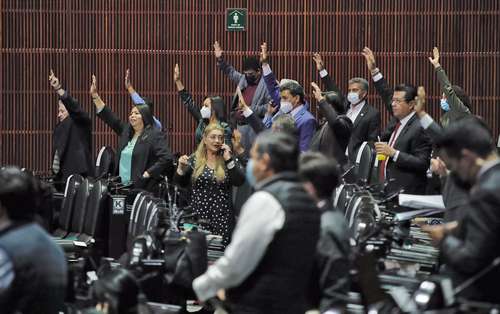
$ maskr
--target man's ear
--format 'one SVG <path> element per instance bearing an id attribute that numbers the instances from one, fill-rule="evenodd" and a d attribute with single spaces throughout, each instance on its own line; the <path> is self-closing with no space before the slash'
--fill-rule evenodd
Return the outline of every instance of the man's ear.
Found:
<path id="1" fill-rule="evenodd" d="M 271 159 L 268 153 L 264 153 L 261 158 L 263 160 L 265 167 L 266 170 L 269 170 L 271 167 Z"/>

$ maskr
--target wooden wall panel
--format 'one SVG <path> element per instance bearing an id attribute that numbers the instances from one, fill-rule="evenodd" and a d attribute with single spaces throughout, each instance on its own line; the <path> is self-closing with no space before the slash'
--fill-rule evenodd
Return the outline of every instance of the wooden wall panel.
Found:
<path id="1" fill-rule="evenodd" d="M 47 81 L 49 69 L 53 68 L 65 87 L 82 102 L 86 110 L 95 115 L 88 92 L 91 74 L 97 74 L 99 91 L 106 103 L 125 120 L 131 107 L 131 102 L 124 88 L 123 78 L 125 69 L 130 68 L 132 81 L 137 90 L 154 101 L 156 114 L 166 127 L 172 150 L 187 153 L 194 148 L 194 123 L 180 104 L 172 78 L 173 64 L 180 63 L 184 83 L 200 102 L 205 95 L 222 95 L 228 105 L 235 86 L 216 69 L 211 44 L 219 39 L 225 51 L 225 58 L 240 69 L 243 55 L 258 53 L 260 42 L 267 41 L 271 51 L 271 64 L 279 78 L 296 78 L 310 94 L 309 82 L 320 80 L 310 55 L 318 50 L 324 57 L 327 68 L 341 87 L 346 89 L 348 78 L 355 76 L 369 77 L 360 51 L 366 45 L 375 51 L 379 66 L 392 84 L 406 82 L 425 86 L 431 96 L 429 111 L 437 118 L 439 114 L 439 86 L 427 57 L 436 44 L 442 51 L 442 64 L 454 84 L 463 86 L 472 99 L 474 113 L 484 117 L 498 137 L 499 132 L 500 68 L 500 0 L 422 0 L 416 1 L 390 0 L 132 0 L 1 0 L 0 5 L 0 164 L 18 164 L 43 173 L 50 169 L 51 133 L 56 121 L 57 99 Z M 244 32 L 225 32 L 225 9 L 229 7 L 244 7 L 248 9 L 248 30 Z M 94 149 L 106 144 L 116 145 L 116 137 L 100 120 L 94 119 Z M 388 115 L 372 89 L 369 100 L 382 111 L 385 125 Z"/>

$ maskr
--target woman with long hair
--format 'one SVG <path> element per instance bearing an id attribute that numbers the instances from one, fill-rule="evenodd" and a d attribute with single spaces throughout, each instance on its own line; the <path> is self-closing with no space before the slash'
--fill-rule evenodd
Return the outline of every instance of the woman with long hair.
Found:
<path id="1" fill-rule="evenodd" d="M 185 155 L 179 158 L 178 167 L 173 180 L 181 186 L 187 186 L 191 183 L 192 191 L 191 205 L 194 211 L 202 221 L 201 226 L 214 234 L 222 236 L 226 245 L 229 243 L 230 236 L 235 224 L 235 218 L 232 201 L 232 187 L 242 185 L 245 181 L 245 174 L 238 159 L 233 157 L 230 147 L 225 142 L 224 129 L 219 123 L 211 123 L 204 130 L 202 138 L 195 153 L 189 157 Z"/>
<path id="2" fill-rule="evenodd" d="M 202 139 L 204 130 L 208 124 L 217 123 L 223 126 L 226 144 L 230 145 L 231 142 L 232 130 L 227 121 L 226 109 L 222 98 L 218 96 L 211 96 L 205 98 L 200 109 L 198 107 L 195 103 L 191 94 L 185 88 L 181 80 L 179 65 L 176 63 L 174 70 L 174 81 L 182 102 L 192 116 L 198 123 L 195 133 L 195 142 L 197 146 Z"/>
<path id="3" fill-rule="evenodd" d="M 131 110 L 128 123 L 121 121 L 102 100 L 97 92 L 96 79 L 93 75 L 90 93 L 97 110 L 97 114 L 107 125 L 111 127 L 119 137 L 117 154 L 118 173 L 121 179 L 122 183 L 127 184 L 132 183 L 135 188 L 150 190 L 155 190 L 157 181 L 160 179 L 160 175 L 165 173 L 169 165 L 172 165 L 172 157 L 165 137 L 163 133 L 155 128 L 154 123 L 153 116 L 150 109 L 147 105 L 142 104 L 134 106 Z"/>

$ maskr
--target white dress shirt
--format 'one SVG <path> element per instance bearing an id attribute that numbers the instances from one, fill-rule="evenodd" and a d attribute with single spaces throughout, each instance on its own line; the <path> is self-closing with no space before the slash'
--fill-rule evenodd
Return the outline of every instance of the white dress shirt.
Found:
<path id="1" fill-rule="evenodd" d="M 346 115 L 350 120 L 351 120 L 353 124 L 360 113 L 365 104 L 365 103 L 364 99 L 362 102 L 354 106 L 351 103 Z"/>
<path id="2" fill-rule="evenodd" d="M 265 191 L 258 191 L 251 196 L 243 206 L 240 216 L 233 234 L 232 240 L 226 249 L 224 255 L 212 265 L 208 269 L 205 273 L 197 278 L 193 282 L 193 288 L 200 301 L 205 301 L 215 296 L 218 290 L 225 289 L 238 286 L 255 270 L 266 251 L 268 246 L 274 238 L 275 233 L 282 229 L 285 221 L 285 213 L 282 207 L 275 197 Z"/>

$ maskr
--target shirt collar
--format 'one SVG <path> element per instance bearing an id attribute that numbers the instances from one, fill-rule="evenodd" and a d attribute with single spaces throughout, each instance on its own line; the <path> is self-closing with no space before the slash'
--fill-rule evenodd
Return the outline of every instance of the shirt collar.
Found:
<path id="1" fill-rule="evenodd" d="M 495 160 L 486 161 L 481 167 L 477 175 L 477 180 L 479 180 L 481 176 L 485 173 L 490 169 L 500 163 L 500 159 L 498 158 L 493 159 Z"/>
<path id="2" fill-rule="evenodd" d="M 415 111 L 413 111 L 405 117 L 403 119 L 399 120 L 400 124 L 400 126 L 401 128 L 405 126 L 411 118 L 415 115 Z"/>
<path id="3" fill-rule="evenodd" d="M 362 102 L 357 104 L 358 105 L 354 105 L 350 104 L 350 109 L 353 111 L 357 110 L 361 110 L 365 104 L 366 101 L 364 99 Z"/>
<path id="4" fill-rule="evenodd" d="M 296 117 L 294 116 L 305 106 L 302 104 L 292 110 L 290 113 L 292 116 L 292 117 Z"/>

